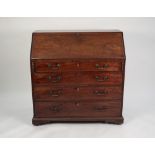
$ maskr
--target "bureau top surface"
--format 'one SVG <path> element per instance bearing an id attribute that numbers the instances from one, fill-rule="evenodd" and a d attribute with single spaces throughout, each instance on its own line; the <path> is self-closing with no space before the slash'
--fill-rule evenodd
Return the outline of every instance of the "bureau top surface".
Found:
<path id="1" fill-rule="evenodd" d="M 89 32 L 51 32 L 39 31 L 33 33 L 32 37 L 31 58 L 34 59 L 84 59 L 91 58 L 95 59 L 106 58 L 124 58 L 125 56 L 124 46 L 123 39 L 123 33 L 119 31 L 111 31 Z"/>

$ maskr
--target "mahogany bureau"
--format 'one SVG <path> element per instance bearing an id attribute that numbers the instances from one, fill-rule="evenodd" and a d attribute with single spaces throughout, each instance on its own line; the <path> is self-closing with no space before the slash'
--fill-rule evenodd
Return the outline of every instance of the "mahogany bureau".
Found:
<path id="1" fill-rule="evenodd" d="M 123 123 L 122 109 L 123 105 L 124 74 L 125 72 L 125 53 L 123 37 L 123 33 L 120 31 L 111 31 L 89 32 L 45 32 L 37 31 L 32 34 L 32 39 L 31 54 L 30 58 L 31 62 L 32 91 L 34 115 L 32 121 L 33 125 L 38 125 L 53 122 L 100 122 L 120 124 Z"/>

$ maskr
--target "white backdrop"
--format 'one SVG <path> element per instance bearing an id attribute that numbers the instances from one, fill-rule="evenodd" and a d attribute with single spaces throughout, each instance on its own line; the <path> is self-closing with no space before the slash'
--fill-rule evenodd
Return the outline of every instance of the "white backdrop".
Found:
<path id="1" fill-rule="evenodd" d="M 155 18 L 0 18 L 0 72 L 1 70 L 0 79 L 0 137 L 155 137 L 155 59 Z M 82 30 L 85 29 L 87 30 L 92 29 L 98 30 L 103 29 L 121 29 L 124 33 L 126 53 L 126 71 L 123 114 L 125 121 L 123 125 L 114 125 L 98 123 L 84 124 L 63 124 L 59 123 L 55 124 L 50 124 L 36 127 L 31 124 L 32 115 L 31 84 L 29 58 L 30 54 L 31 38 L 32 32 L 35 30 Z"/>

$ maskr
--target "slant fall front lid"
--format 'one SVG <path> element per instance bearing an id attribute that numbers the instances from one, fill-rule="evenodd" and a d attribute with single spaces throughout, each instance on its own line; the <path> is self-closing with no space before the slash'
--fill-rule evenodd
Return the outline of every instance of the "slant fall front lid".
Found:
<path id="1" fill-rule="evenodd" d="M 124 119 L 122 115 L 123 105 L 123 97 L 125 65 L 125 54 L 123 38 L 123 33 L 120 31 L 109 30 L 111 31 L 90 31 L 55 31 L 51 32 L 47 31 L 40 31 L 34 32 L 32 37 L 31 60 L 32 98 L 33 96 L 33 114 L 32 123 L 35 125 L 39 125 L 47 123 L 60 122 L 98 122 L 109 123 L 122 124 Z"/>
<path id="2" fill-rule="evenodd" d="M 85 59 L 92 58 L 96 59 L 105 58 L 120 58 L 120 59 L 125 57 L 123 39 L 123 33 L 119 31 L 114 31 L 106 32 L 108 31 L 102 32 L 104 31 L 100 32 L 35 32 L 33 33 L 31 58 L 34 59 L 72 59 L 76 58 Z"/>

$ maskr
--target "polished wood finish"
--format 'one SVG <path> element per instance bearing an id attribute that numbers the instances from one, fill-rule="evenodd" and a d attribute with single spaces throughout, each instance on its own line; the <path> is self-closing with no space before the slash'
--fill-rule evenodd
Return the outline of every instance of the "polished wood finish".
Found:
<path id="1" fill-rule="evenodd" d="M 46 118 L 55 117 L 112 117 L 119 116 L 121 111 L 120 108 L 120 102 L 118 101 L 99 101 L 95 102 L 91 101 L 75 101 L 71 102 L 36 102 L 35 107 L 36 111 L 35 113 L 37 117 L 48 117 Z"/>
<path id="2" fill-rule="evenodd" d="M 97 122 L 114 123 L 119 124 L 123 123 L 123 118 L 122 114 L 123 102 L 124 77 L 125 67 L 125 54 L 123 38 L 123 33 L 119 31 L 103 32 L 34 32 L 32 36 L 31 59 L 32 92 L 34 113 L 32 124 L 37 125 L 54 122 Z"/>
<path id="3" fill-rule="evenodd" d="M 37 33 L 33 33 L 33 37 L 32 56 L 33 59 L 80 59 L 86 58 L 84 59 L 105 58 L 122 58 L 125 56 L 124 49 L 123 41 L 123 37 L 122 33 L 118 31 L 119 32 L 54 32 L 40 33 L 42 32 Z"/>
<path id="4" fill-rule="evenodd" d="M 110 72 L 104 72 L 100 71 L 94 72 L 90 71 L 87 71 L 83 72 L 65 72 L 47 73 L 41 73 L 43 74 L 34 73 L 34 75 L 32 79 L 35 84 L 42 84 L 59 85 L 61 84 L 66 85 L 82 84 L 85 85 L 93 85 L 91 84 L 98 85 L 104 84 L 107 85 L 121 85 L 122 83 L 122 74 L 117 72 L 114 73 Z"/>
<path id="5" fill-rule="evenodd" d="M 94 87 L 80 87 L 76 86 L 72 87 L 60 87 L 42 86 L 35 86 L 34 89 L 34 100 L 41 101 L 55 101 L 75 100 L 75 101 L 80 99 L 81 100 L 86 100 L 89 98 L 90 100 L 94 100 L 115 99 L 121 99 L 122 91 L 121 87 L 100 87 L 92 86 Z"/>
<path id="6" fill-rule="evenodd" d="M 35 60 L 34 63 L 34 68 L 35 72 L 44 72 L 42 73 L 49 72 L 72 71 L 106 71 L 122 71 L 122 65 L 121 61 L 109 60 L 97 60 L 93 59 L 95 60 L 84 60 L 86 61 L 78 60 L 65 60 L 67 61 L 59 60 L 44 60 L 46 61 L 40 60 Z"/>
<path id="7" fill-rule="evenodd" d="M 33 125 L 37 125 L 36 126 L 44 124 L 56 122 L 61 123 L 71 122 L 72 123 L 84 123 L 82 122 L 93 123 L 91 122 L 96 123 L 101 122 L 103 123 L 116 124 L 118 125 L 123 123 L 124 119 L 122 116 L 119 116 L 115 117 L 50 117 L 48 118 L 44 117 L 38 118 L 40 117 L 33 117 L 32 121 Z"/>

